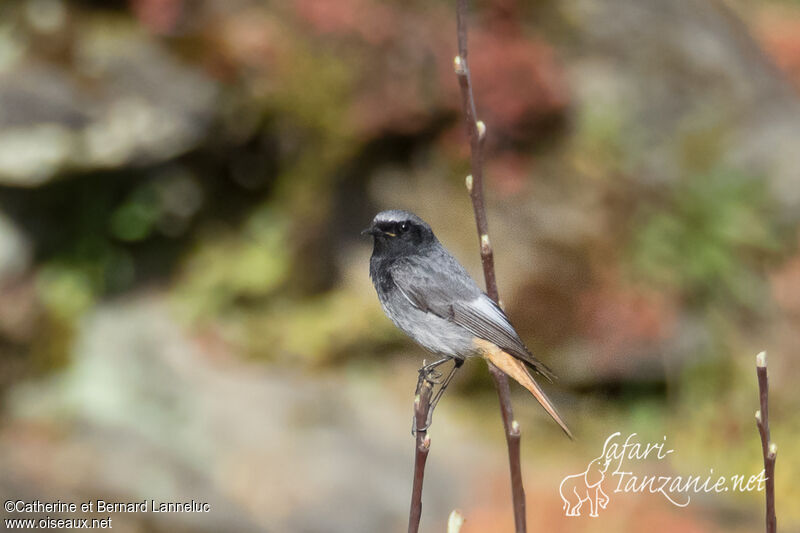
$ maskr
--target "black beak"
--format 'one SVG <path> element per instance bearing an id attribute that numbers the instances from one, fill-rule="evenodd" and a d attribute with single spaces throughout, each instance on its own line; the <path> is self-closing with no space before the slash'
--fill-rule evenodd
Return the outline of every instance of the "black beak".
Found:
<path id="1" fill-rule="evenodd" d="M 370 235 L 374 236 L 380 233 L 380 231 L 376 228 L 372 226 L 361 231 L 361 235 Z"/>

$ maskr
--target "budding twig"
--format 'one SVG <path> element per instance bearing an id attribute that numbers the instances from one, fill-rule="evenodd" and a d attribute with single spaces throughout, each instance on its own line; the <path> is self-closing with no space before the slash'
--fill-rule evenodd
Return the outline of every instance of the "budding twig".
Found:
<path id="1" fill-rule="evenodd" d="M 766 500 L 766 533 L 776 533 L 775 494 L 774 480 L 777 445 L 771 441 L 769 423 L 768 398 L 768 385 L 766 352 L 761 352 L 756 356 L 759 391 L 760 408 L 756 413 L 756 421 L 761 439 L 766 484 L 765 488 Z"/>
<path id="2" fill-rule="evenodd" d="M 487 131 L 485 123 L 477 118 L 468 62 L 467 21 L 467 0 L 457 0 L 457 16 L 458 54 L 454 60 L 454 67 L 459 83 L 466 128 L 469 136 L 470 144 L 472 174 L 466 178 L 466 186 L 471 198 L 480 244 L 481 259 L 488 297 L 499 303 L 499 297 L 494 267 L 493 252 L 489 238 L 483 193 L 483 155 L 482 151 Z M 519 425 L 514 418 L 510 398 L 510 391 L 507 376 L 490 362 L 489 369 L 495 383 L 500 403 L 502 418 L 505 430 L 508 449 L 514 515 L 516 532 L 522 533 L 526 532 L 525 496 L 521 471 L 520 444 L 520 435 Z"/>
<path id="3" fill-rule="evenodd" d="M 419 391 L 414 402 L 415 448 L 415 458 L 413 484 L 408 529 L 408 533 L 418 533 L 422 509 L 422 490 L 426 463 L 431 441 L 427 429 L 428 412 L 430 408 L 433 385 L 429 380 L 422 378 Z"/>
<path id="4" fill-rule="evenodd" d="M 499 297 L 494 268 L 493 251 L 489 237 L 483 194 L 482 150 L 487 131 L 486 123 L 477 119 L 468 63 L 467 28 L 466 20 L 467 10 L 467 0 L 457 0 L 458 55 L 454 59 L 454 70 L 458 78 L 465 120 L 470 142 L 472 174 L 466 177 L 465 184 L 471 198 L 480 244 L 480 252 L 486 287 L 487 295 L 499 304 Z M 526 533 L 525 496 L 521 471 L 520 444 L 521 434 L 519 424 L 514 418 L 507 375 L 489 362 L 489 369 L 495 383 L 499 399 L 503 424 L 505 429 L 508 451 L 515 524 L 516 533 Z M 430 405 L 432 386 L 426 379 L 415 402 L 416 448 L 414 479 L 408 532 L 414 533 L 418 532 L 422 506 L 421 496 L 425 465 L 430 444 L 427 431 L 421 429 L 425 426 Z"/>

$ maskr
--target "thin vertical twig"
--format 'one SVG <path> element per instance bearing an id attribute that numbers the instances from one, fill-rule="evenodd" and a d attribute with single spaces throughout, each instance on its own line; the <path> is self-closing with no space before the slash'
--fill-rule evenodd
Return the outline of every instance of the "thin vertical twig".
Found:
<path id="1" fill-rule="evenodd" d="M 459 81 L 463 111 L 471 149 L 471 175 L 467 177 L 466 184 L 471 198 L 480 244 L 481 259 L 488 297 L 499 303 L 499 297 L 494 267 L 493 250 L 489 239 L 483 192 L 483 146 L 486 134 L 486 126 L 477 116 L 468 63 L 467 0 L 457 0 L 457 22 L 458 54 L 454 61 L 454 67 Z M 525 496 L 521 471 L 520 442 L 521 435 L 518 422 L 514 419 L 507 376 L 499 369 L 489 362 L 489 370 L 494 380 L 499 399 L 503 423 L 505 430 L 508 449 L 515 527 L 516 533 L 526 533 L 526 526 Z"/>
<path id="2" fill-rule="evenodd" d="M 766 352 L 762 352 L 757 355 L 757 374 L 759 389 L 760 408 L 755 415 L 757 425 L 761 438 L 766 484 L 765 488 L 766 498 L 766 533 L 775 533 L 777 525 L 775 510 L 775 488 L 774 481 L 777 447 L 775 443 L 771 442 L 769 423 L 768 398 L 768 382 L 766 356 Z"/>
<path id="3" fill-rule="evenodd" d="M 422 492 L 426 461 L 430 447 L 430 439 L 427 428 L 428 413 L 430 409 L 433 385 L 428 379 L 421 379 L 420 387 L 414 401 L 415 450 L 414 474 L 408 528 L 408 533 L 418 533 L 422 510 Z"/>

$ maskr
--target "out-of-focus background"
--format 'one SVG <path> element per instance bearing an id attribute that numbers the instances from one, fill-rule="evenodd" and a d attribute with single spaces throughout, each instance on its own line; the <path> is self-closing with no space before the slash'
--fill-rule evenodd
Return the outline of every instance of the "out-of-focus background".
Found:
<path id="1" fill-rule="evenodd" d="M 405 530 L 412 471 L 411 404 L 417 369 L 425 356 L 383 316 L 368 278 L 369 242 L 358 235 L 380 208 L 403 207 L 421 214 L 476 278 L 482 280 L 471 208 L 464 186 L 468 155 L 452 61 L 455 51 L 454 1 L 266 0 L 5 0 L 0 5 L 0 485 L 1 499 L 209 501 L 211 514 L 114 515 L 116 532 L 388 532 Z M 561 377 L 547 388 L 578 437 L 569 443 L 524 390 L 514 387 L 514 405 L 521 423 L 530 531 L 759 531 L 763 522 L 763 493 L 699 495 L 681 509 L 657 495 L 615 494 L 599 518 L 564 518 L 557 484 L 599 454 L 606 436 L 618 431 L 675 448 L 669 460 L 642 464 L 642 471 L 667 475 L 756 473 L 761 470 L 760 444 L 753 417 L 757 404 L 755 354 L 765 348 L 770 355 L 772 437 L 778 444 L 778 518 L 782 531 L 800 531 L 799 449 L 800 257 L 797 250 L 800 211 L 800 5 L 797 1 L 484 0 L 472 6 L 470 54 L 479 117 L 488 124 L 486 195 L 501 296 L 509 314 L 531 349 Z M 512 530 L 506 454 L 496 398 L 483 361 L 468 362 L 437 410 L 425 485 L 423 531 L 444 531 L 447 513 L 458 506 L 467 518 L 464 533 Z"/>

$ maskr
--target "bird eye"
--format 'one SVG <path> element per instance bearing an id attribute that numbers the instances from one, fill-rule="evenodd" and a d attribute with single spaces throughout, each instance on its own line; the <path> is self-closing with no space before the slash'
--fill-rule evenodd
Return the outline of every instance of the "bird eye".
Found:
<path id="1" fill-rule="evenodd" d="M 408 222 L 401 222 L 398 227 L 401 232 L 405 232 L 409 230 L 410 226 Z"/>

